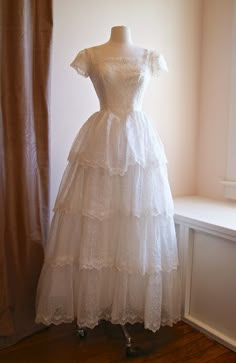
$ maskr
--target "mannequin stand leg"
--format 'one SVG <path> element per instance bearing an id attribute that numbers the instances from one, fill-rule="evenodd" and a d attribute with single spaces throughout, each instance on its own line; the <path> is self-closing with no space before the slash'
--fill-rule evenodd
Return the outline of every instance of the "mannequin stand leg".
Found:
<path id="1" fill-rule="evenodd" d="M 126 356 L 129 357 L 135 357 L 141 355 L 141 352 L 139 348 L 135 347 L 132 346 L 132 339 L 125 325 L 121 325 L 122 330 L 124 334 L 126 341 Z"/>
<path id="2" fill-rule="evenodd" d="M 124 334 L 126 341 L 126 346 L 127 348 L 131 348 L 131 337 L 125 326 L 126 325 L 121 325 L 122 330 Z"/>

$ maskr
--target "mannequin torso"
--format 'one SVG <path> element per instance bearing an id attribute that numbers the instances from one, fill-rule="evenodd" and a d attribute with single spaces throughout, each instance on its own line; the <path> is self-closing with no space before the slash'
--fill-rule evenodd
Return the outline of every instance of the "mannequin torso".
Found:
<path id="1" fill-rule="evenodd" d="M 132 41 L 131 32 L 129 27 L 125 26 L 113 26 L 111 32 L 110 39 L 106 43 L 96 46 L 92 47 L 93 52 L 96 53 L 96 57 L 101 59 L 105 57 L 128 57 L 141 58 L 143 54 L 145 49 L 139 47 L 134 45 Z"/>

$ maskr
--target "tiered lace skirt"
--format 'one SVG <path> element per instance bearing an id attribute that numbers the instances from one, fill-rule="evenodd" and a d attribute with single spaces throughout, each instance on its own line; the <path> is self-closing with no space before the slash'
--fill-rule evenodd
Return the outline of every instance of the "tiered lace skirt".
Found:
<path id="1" fill-rule="evenodd" d="M 116 324 L 143 322 L 146 328 L 155 331 L 162 325 L 171 325 L 180 319 L 180 289 L 177 246 L 173 217 L 174 209 L 166 169 L 166 159 L 162 144 L 145 114 L 134 110 L 124 120 L 108 111 L 100 111 L 92 115 L 83 125 L 73 143 L 54 207 L 54 214 L 45 253 L 45 259 L 38 286 L 36 306 L 36 321 L 48 325 L 76 320 L 79 326 L 94 328 L 102 318 Z"/>

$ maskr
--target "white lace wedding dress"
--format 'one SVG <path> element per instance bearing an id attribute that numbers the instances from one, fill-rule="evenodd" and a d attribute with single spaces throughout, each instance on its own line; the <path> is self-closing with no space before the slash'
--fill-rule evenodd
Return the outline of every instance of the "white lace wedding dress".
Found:
<path id="1" fill-rule="evenodd" d="M 173 218 L 173 203 L 168 181 L 166 166 L 167 161 L 162 144 L 150 121 L 141 109 L 144 92 L 151 76 L 158 76 L 161 71 L 167 69 L 163 56 L 152 50 L 145 50 L 140 60 L 132 57 L 106 57 L 102 62 L 97 60 L 93 47 L 79 52 L 72 65 L 81 75 L 90 77 L 100 101 L 100 110 L 92 115 L 83 125 L 73 143 L 68 159 L 68 164 L 62 179 L 55 205 L 52 223 L 45 253 L 45 259 L 38 286 L 36 306 L 36 321 L 48 325 L 76 320 L 79 326 L 93 328 L 102 319 L 121 324 L 143 322 L 145 328 L 155 331 L 162 325 L 171 325 L 180 319 L 180 290 L 176 236 Z"/>

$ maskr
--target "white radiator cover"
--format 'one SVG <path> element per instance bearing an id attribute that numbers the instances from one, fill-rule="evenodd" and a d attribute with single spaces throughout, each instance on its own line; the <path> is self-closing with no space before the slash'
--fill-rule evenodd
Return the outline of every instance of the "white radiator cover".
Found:
<path id="1" fill-rule="evenodd" d="M 189 323 L 221 343 L 233 350 L 236 351 L 236 204 L 230 203 L 225 203 L 209 199 L 193 196 L 193 197 L 175 198 L 175 221 L 179 247 L 180 267 L 182 279 L 182 308 L 183 320 Z"/>

